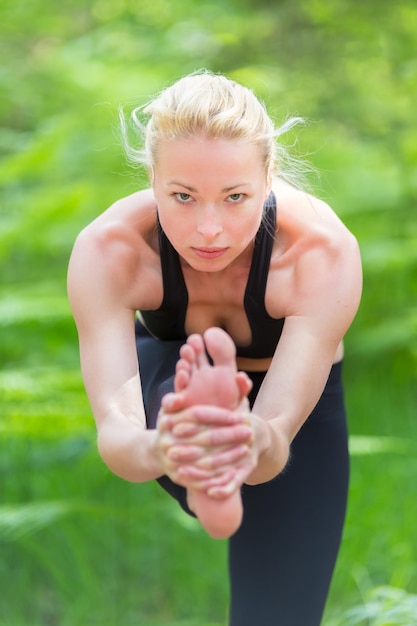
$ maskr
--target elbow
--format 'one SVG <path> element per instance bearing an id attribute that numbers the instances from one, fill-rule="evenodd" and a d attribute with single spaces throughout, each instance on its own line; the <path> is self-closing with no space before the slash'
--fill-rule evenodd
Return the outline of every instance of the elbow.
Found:
<path id="1" fill-rule="evenodd" d="M 122 454 L 120 447 L 111 435 L 108 429 L 103 426 L 98 432 L 97 439 L 97 447 L 100 458 L 109 470 L 114 474 L 120 477 L 124 478 L 121 471 L 119 458 Z"/>
<path id="2" fill-rule="evenodd" d="M 120 424 L 115 425 L 111 420 L 106 420 L 100 426 L 97 439 L 97 446 L 99 454 L 104 463 L 113 474 L 129 482 L 140 483 L 155 479 L 163 474 L 154 450 L 155 431 L 147 431 L 136 425 L 130 427 L 120 428 Z"/>

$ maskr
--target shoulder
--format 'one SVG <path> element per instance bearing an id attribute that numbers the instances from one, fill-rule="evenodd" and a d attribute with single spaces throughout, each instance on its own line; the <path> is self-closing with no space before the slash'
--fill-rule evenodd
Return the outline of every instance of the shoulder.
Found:
<path id="1" fill-rule="evenodd" d="M 322 253 L 324 257 L 359 255 L 358 243 L 356 239 L 336 213 L 327 203 L 310 194 L 279 181 L 274 187 L 277 200 L 277 225 L 276 236 L 277 252 L 287 254 L 295 260 L 302 261 L 305 254 L 311 253 L 316 254 Z"/>
<path id="2" fill-rule="evenodd" d="M 106 246 L 118 243 L 126 238 L 146 238 L 147 231 L 156 225 L 156 204 L 152 190 L 140 191 L 118 200 L 92 222 L 83 229 L 77 238 L 76 244 L 81 241 L 85 246 Z"/>
<path id="3" fill-rule="evenodd" d="M 327 229 L 335 234 L 345 232 L 346 234 L 349 232 L 346 227 L 333 209 L 325 202 L 312 194 L 294 187 L 282 180 L 275 180 L 273 188 L 277 203 L 277 221 L 279 226 L 285 228 L 300 228 L 303 223 L 306 230 L 314 230 Z"/>
<path id="4" fill-rule="evenodd" d="M 362 285 L 362 274 L 359 248 L 357 240 L 328 204 L 309 194 L 296 189 L 278 180 L 273 188 L 277 199 L 277 229 L 271 265 L 272 282 L 278 279 L 280 286 L 283 275 L 290 297 L 286 298 L 286 315 L 296 315 L 326 306 L 330 311 L 334 302 L 345 302 L 353 316 L 359 303 Z"/>
<path id="5" fill-rule="evenodd" d="M 141 191 L 119 200 L 80 232 L 75 242 L 70 260 L 68 272 L 68 283 L 70 300 L 81 297 L 92 299 L 98 291 L 101 298 L 107 295 L 118 299 L 120 303 L 133 306 L 135 298 L 140 300 L 142 294 L 149 292 L 149 274 L 158 261 L 156 221 L 156 205 L 152 190 Z M 141 272 L 141 282 L 136 282 L 137 274 Z M 137 287 L 133 296 L 132 288 Z"/>

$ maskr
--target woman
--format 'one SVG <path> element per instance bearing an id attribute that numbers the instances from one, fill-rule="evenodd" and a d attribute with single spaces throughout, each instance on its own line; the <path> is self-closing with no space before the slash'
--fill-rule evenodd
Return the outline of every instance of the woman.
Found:
<path id="1" fill-rule="evenodd" d="M 348 476 L 347 438 L 341 379 L 342 340 L 357 311 L 361 290 L 361 268 L 358 244 L 328 205 L 284 182 L 274 127 L 264 108 L 251 91 L 223 77 L 205 72 L 185 77 L 161 93 L 142 112 L 150 117 L 145 130 L 144 158 L 150 173 L 151 187 L 118 201 L 78 236 L 69 267 L 69 295 L 79 334 L 83 377 L 97 425 L 99 452 L 111 471 L 127 480 L 138 482 L 156 479 L 215 537 L 230 536 L 231 626 L 317 626 L 320 622 L 341 537 L 345 511 Z"/>

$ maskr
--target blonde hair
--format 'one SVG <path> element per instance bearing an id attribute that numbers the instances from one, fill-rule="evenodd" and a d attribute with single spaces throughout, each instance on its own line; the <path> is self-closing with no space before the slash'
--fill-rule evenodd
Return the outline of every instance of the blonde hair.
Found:
<path id="1" fill-rule="evenodd" d="M 245 87 L 221 74 L 217 74 L 204 70 L 184 77 L 162 91 L 154 100 L 133 110 L 131 120 L 134 131 L 139 134 L 143 149 L 132 147 L 128 139 L 128 126 L 122 111 L 120 115 L 123 141 L 129 161 L 134 165 L 141 164 L 152 169 L 157 161 L 158 153 L 161 143 L 167 140 L 200 136 L 210 139 L 214 138 L 243 140 L 259 146 L 267 178 L 271 177 L 274 173 L 294 183 L 298 182 L 300 171 L 297 163 L 288 153 L 284 146 L 278 143 L 277 139 L 303 120 L 298 117 L 292 117 L 277 129 L 268 114 L 264 105 L 249 88 Z M 141 120 L 144 116 L 148 118 L 145 124 Z"/>

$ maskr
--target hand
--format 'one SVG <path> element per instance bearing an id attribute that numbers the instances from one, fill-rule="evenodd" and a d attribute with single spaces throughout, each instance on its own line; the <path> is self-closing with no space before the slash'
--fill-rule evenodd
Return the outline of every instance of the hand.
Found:
<path id="1" fill-rule="evenodd" d="M 181 480 L 192 481 L 194 488 L 204 491 L 213 498 L 223 499 L 227 497 L 244 483 L 257 484 L 257 480 L 250 482 L 258 466 L 261 454 L 267 451 L 272 442 L 269 423 L 252 413 L 245 413 L 242 418 L 245 425 L 251 431 L 252 435 L 246 445 L 246 453 L 229 466 L 220 464 L 228 457 L 223 456 L 223 452 L 215 449 L 201 460 L 194 463 L 186 463 L 177 470 Z M 210 417 L 208 413 L 199 413 L 195 415 L 199 419 L 206 420 Z M 220 414 L 214 416 L 216 421 L 221 418 Z M 288 457 L 288 451 L 286 451 L 284 465 Z M 237 418 L 236 413 L 233 417 L 229 415 L 228 419 Z M 190 437 L 190 442 L 194 439 Z"/>
<path id="2" fill-rule="evenodd" d="M 200 405 L 174 413 L 167 413 L 162 409 L 158 422 L 158 446 L 159 456 L 166 474 L 177 483 L 187 487 L 207 492 L 211 497 L 224 498 L 228 496 L 241 485 L 254 469 L 258 460 L 259 450 L 256 433 L 263 421 L 249 413 L 247 402 L 243 402 L 238 410 L 233 411 L 217 407 Z"/>

